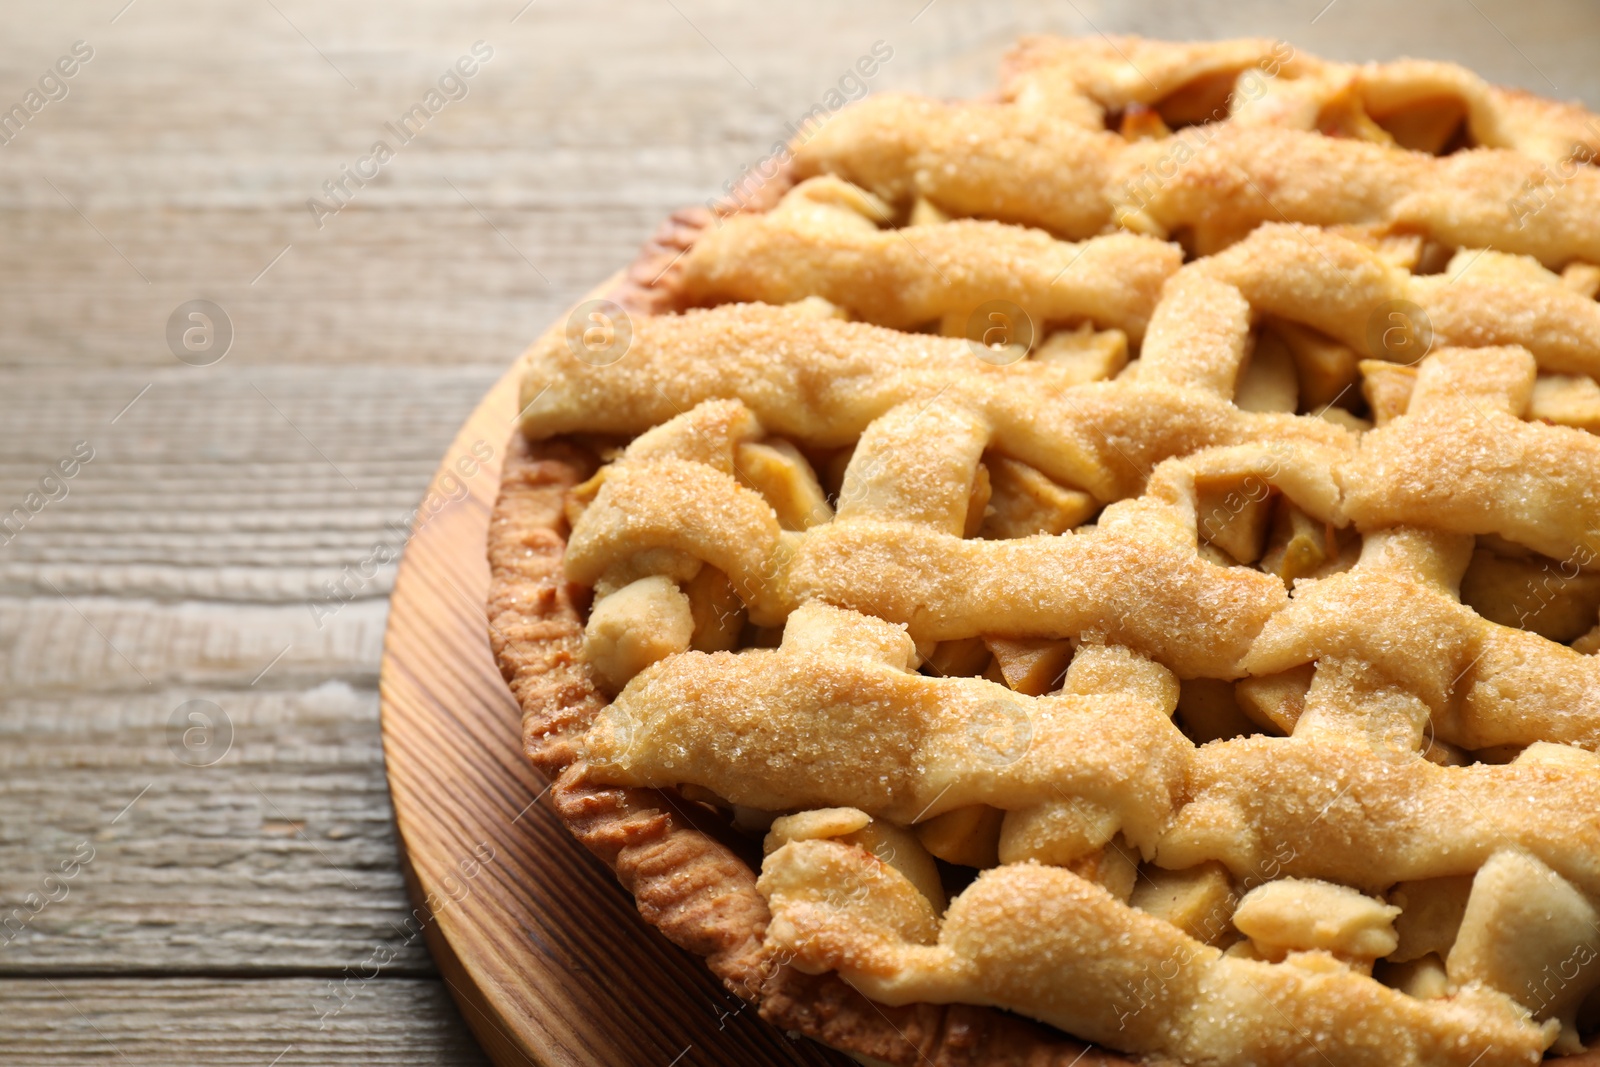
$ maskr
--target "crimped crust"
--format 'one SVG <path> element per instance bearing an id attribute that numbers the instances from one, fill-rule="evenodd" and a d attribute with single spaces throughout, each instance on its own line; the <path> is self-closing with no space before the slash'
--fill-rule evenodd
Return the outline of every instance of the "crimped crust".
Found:
<path id="1" fill-rule="evenodd" d="M 562 503 L 565 492 L 593 472 L 595 459 L 570 443 L 532 444 L 516 434 L 507 457 L 488 539 L 492 578 L 489 605 L 491 645 L 498 664 L 523 710 L 524 747 L 534 765 L 552 780 L 550 801 L 575 838 L 615 871 L 624 888 L 635 895 L 641 915 L 677 945 L 705 958 L 708 966 L 736 995 L 759 1006 L 764 1020 L 836 1047 L 893 1063 L 925 1063 L 940 1067 L 1060 1067 L 1074 1063 L 1098 1067 L 1129 1063 L 1022 1019 L 995 1010 L 961 1005 L 878 1006 L 833 974 L 810 976 L 764 957 L 761 944 L 770 916 L 751 867 L 724 843 L 689 820 L 682 802 L 658 790 L 609 787 L 588 782 L 573 743 L 606 702 L 577 655 L 584 625 L 560 566 L 565 545 Z"/>
<path id="2" fill-rule="evenodd" d="M 508 456 L 489 538 L 492 579 L 489 612 L 493 653 L 524 710 L 524 746 L 536 768 L 552 778 L 551 803 L 577 839 L 610 866 L 637 900 L 642 915 L 677 944 L 706 958 L 712 970 L 738 992 L 759 985 L 760 937 L 769 918 L 765 902 L 755 890 L 755 875 L 731 850 L 691 824 L 659 791 L 597 786 L 587 781 L 571 744 L 605 702 L 576 655 L 583 627 L 562 572 L 562 495 L 593 467 L 593 460 L 569 445 L 531 446 L 518 435 Z"/>
<path id="3" fill-rule="evenodd" d="M 562 506 L 567 491 L 593 474 L 598 462 L 585 448 L 568 442 L 531 443 L 518 431 L 509 445 L 488 539 L 491 581 L 488 611 L 492 653 L 523 713 L 524 748 L 534 766 L 551 779 L 550 802 L 576 839 L 610 867 L 636 900 L 641 916 L 677 945 L 698 955 L 731 992 L 759 1007 L 761 1017 L 773 1025 L 882 1062 L 949 1067 L 1110 1067 L 1131 1062 L 996 1009 L 959 1005 L 880 1006 L 863 997 L 835 974 L 808 975 L 765 956 L 761 943 L 771 915 L 756 887 L 756 872 L 725 843 L 690 821 L 683 802 L 658 790 L 609 787 L 588 782 L 575 744 L 607 701 L 578 655 L 583 631 L 580 602 L 561 571 L 567 528 Z M 645 247 L 610 298 L 633 313 L 660 313 L 680 299 L 673 273 L 681 256 L 718 217 L 705 208 L 676 212 Z M 765 208 L 789 187 L 786 173 L 770 183 L 771 198 L 751 206 Z"/>

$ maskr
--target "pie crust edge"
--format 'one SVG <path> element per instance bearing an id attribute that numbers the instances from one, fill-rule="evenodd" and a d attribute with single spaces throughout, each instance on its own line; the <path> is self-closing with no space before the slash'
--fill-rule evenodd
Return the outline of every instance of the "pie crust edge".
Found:
<path id="1" fill-rule="evenodd" d="M 880 1061 L 938 1067 L 1122 1067 L 1135 1061 L 1079 1042 L 1049 1027 L 993 1008 L 962 1004 L 886 1006 L 871 1001 L 834 973 L 808 975 L 771 957 L 762 945 L 771 912 L 756 886 L 757 871 L 688 812 L 692 805 L 658 790 L 599 785 L 588 780 L 575 742 L 608 701 L 581 659 L 583 592 L 569 585 L 562 570 L 568 530 L 563 507 L 566 491 L 593 475 L 599 460 L 579 443 L 558 439 L 533 444 L 517 429 L 512 431 L 487 541 L 491 578 L 487 608 L 493 656 L 521 710 L 524 752 L 550 783 L 550 803 L 571 834 L 610 868 L 635 900 L 641 916 L 675 944 L 703 958 L 713 974 L 772 1025 L 808 1036 L 834 1049 Z M 709 208 L 689 208 L 672 214 L 606 296 L 632 314 L 652 314 L 675 309 L 675 265 L 702 232 L 720 220 Z M 792 184 L 787 168 L 739 208 L 723 208 L 720 214 L 768 210 Z"/>

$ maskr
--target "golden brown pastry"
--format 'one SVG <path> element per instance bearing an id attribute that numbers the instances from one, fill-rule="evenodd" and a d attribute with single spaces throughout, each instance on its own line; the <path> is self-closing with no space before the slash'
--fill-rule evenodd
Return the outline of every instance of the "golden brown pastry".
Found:
<path id="1" fill-rule="evenodd" d="M 875 1061 L 943 1067 L 1090 1063 L 1520 1065 L 1583 1050 L 1600 1004 L 1600 178 L 1600 119 L 1431 61 L 1332 64 L 1273 41 L 1039 40 L 1018 45 L 989 103 L 874 96 L 796 141 L 782 179 L 717 213 L 678 217 L 617 296 L 633 313 L 629 347 L 617 360 L 585 360 L 557 330 L 525 355 L 520 431 L 491 538 L 492 638 L 559 812 L 637 895 L 642 911 L 775 1022 Z M 719 818 L 760 865 L 702 826 Z"/>

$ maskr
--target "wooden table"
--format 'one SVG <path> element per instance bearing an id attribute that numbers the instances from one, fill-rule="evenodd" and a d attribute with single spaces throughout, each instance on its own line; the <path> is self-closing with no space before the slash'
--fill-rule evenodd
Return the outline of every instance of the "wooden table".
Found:
<path id="1" fill-rule="evenodd" d="M 1407 5 L 1398 15 L 1376 0 L 1052 4 L 851 0 L 794 6 L 690 0 L 418 0 L 405 4 L 295 0 L 35 0 L 10 4 L 0 48 L 0 108 L 20 103 L 61 58 L 70 70 L 0 152 L 0 509 L 11 516 L 0 553 L 0 1064 L 483 1063 L 420 941 L 401 925 L 410 910 L 397 861 L 377 727 L 376 673 L 393 567 L 368 564 L 378 546 L 395 546 L 443 447 L 484 389 L 540 328 L 621 263 L 669 209 L 706 198 L 758 157 L 878 39 L 895 51 L 871 85 L 964 96 L 987 88 L 1004 45 L 1022 30 L 1133 32 L 1178 37 L 1272 34 L 1331 57 L 1423 55 L 1460 59 L 1500 81 L 1600 104 L 1600 9 L 1584 3 L 1474 0 Z M 479 57 L 408 144 L 388 131 L 479 40 Z M 198 298 L 223 309 L 207 323 L 173 313 Z M 322 186 L 343 179 L 342 207 Z M 376 174 L 359 186 L 341 168 Z"/>

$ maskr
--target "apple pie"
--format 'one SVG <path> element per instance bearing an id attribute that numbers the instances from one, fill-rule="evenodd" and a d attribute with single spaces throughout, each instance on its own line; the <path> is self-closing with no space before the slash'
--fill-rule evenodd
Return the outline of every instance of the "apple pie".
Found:
<path id="1" fill-rule="evenodd" d="M 556 812 L 636 897 L 640 913 L 770 1021 L 873 1063 L 1029 1067 L 1122 1063 L 1499 1067 L 1582 1053 L 1600 1018 L 1600 179 L 1600 118 L 1428 60 L 1352 65 L 1313 59 L 1283 42 L 1037 38 L 1013 49 L 993 99 L 968 103 L 876 94 L 796 138 L 775 177 L 742 179 L 726 204 L 676 215 L 620 283 L 534 344 L 522 361 L 522 414 L 491 527 L 490 637 Z"/>

